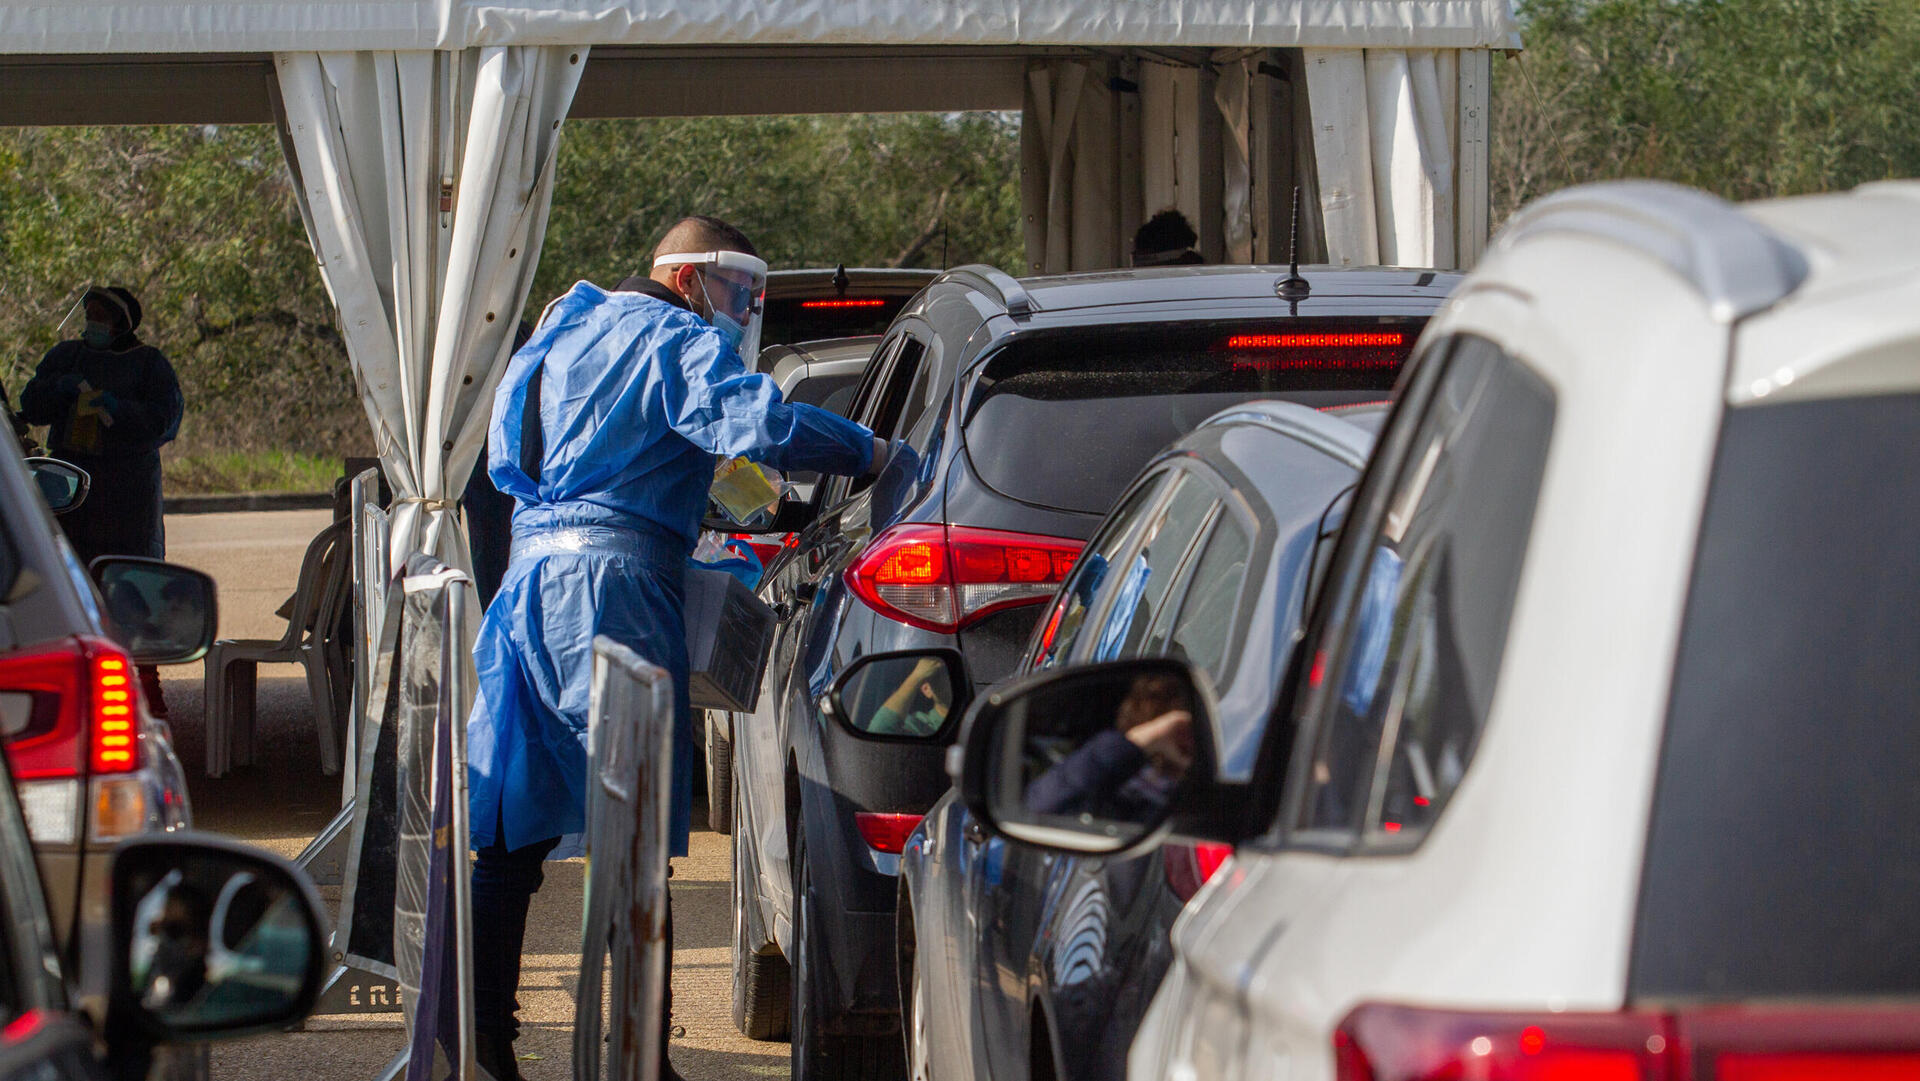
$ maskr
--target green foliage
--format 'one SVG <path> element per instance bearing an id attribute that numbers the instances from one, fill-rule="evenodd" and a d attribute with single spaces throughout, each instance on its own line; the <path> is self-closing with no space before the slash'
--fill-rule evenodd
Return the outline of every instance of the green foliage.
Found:
<path id="1" fill-rule="evenodd" d="M 145 307 L 142 336 L 169 354 L 185 390 L 190 409 L 174 454 L 194 448 L 276 448 L 321 453 L 363 452 L 370 441 L 326 295 L 294 204 L 277 140 L 270 128 L 101 127 L 0 130 L 0 377 L 15 393 L 58 338 L 78 336 L 79 314 L 56 333 L 86 283 L 127 285 Z"/>
<path id="2" fill-rule="evenodd" d="M 1849 188 L 1872 180 L 1920 175 L 1920 2 L 1914 0 L 1521 0 L 1527 51 L 1516 60 L 1496 61 L 1493 123 L 1496 218 L 1531 199 L 1568 183 L 1622 177 L 1659 177 L 1703 188 L 1737 200 Z"/>
<path id="3" fill-rule="evenodd" d="M 268 488 L 310 483 L 321 460 L 371 452 L 371 439 L 273 131 L 259 127 L 0 129 L 0 381 L 17 394 L 47 347 L 78 332 L 78 316 L 56 333 L 86 283 L 125 284 L 146 307 L 143 336 L 166 351 L 178 371 L 188 405 L 180 439 L 166 451 L 169 489 Z M 995 114 L 910 115 L 581 121 L 566 126 L 554 205 L 529 315 L 581 277 L 609 286 L 644 266 L 660 232 L 686 213 L 714 213 L 744 227 L 775 267 L 984 261 L 1018 266 L 1018 118 Z"/>
<path id="4" fill-rule="evenodd" d="M 1018 141 L 1017 117 L 976 113 L 575 121 L 568 124 L 561 145 L 556 192 L 532 309 L 581 278 L 608 286 L 645 269 L 654 243 L 670 224 L 691 213 L 715 215 L 742 227 L 774 268 L 845 265 L 941 266 L 976 261 L 1014 268 L 1020 264 Z"/>
<path id="5" fill-rule="evenodd" d="M 277 450 L 255 451 L 211 451 L 173 456 L 165 463 L 164 490 L 167 495 L 252 492 L 327 492 L 343 467 L 339 457 Z"/>

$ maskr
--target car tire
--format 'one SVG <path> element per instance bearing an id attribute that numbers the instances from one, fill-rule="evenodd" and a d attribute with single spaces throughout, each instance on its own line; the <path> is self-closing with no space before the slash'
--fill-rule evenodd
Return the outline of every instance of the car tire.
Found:
<path id="1" fill-rule="evenodd" d="M 708 801 L 708 824 L 711 831 L 724 835 L 732 833 L 734 818 L 733 796 L 732 751 L 730 740 L 719 732 L 709 713 L 706 718 L 706 766 Z"/>
<path id="2" fill-rule="evenodd" d="M 792 975 L 790 1036 L 791 1042 L 790 1081 L 905 1081 L 904 1060 L 897 1045 L 887 1038 L 833 1036 L 821 1031 L 817 1009 L 820 996 L 814 976 L 823 946 L 814 930 L 816 913 L 803 827 L 796 831 L 792 857 L 794 890 L 790 970 Z"/>
<path id="3" fill-rule="evenodd" d="M 907 977 L 908 998 L 903 1011 L 903 1040 L 905 1047 L 908 1081 L 934 1081 L 930 1043 L 927 1027 L 925 976 L 916 959 L 909 963 Z"/>
<path id="4" fill-rule="evenodd" d="M 758 951 L 749 940 L 749 914 L 758 903 L 752 887 L 753 872 L 746 864 L 746 853 L 740 837 L 735 835 L 732 842 L 732 866 L 733 939 L 731 954 L 733 1016 L 737 1028 L 751 1040 L 776 1041 L 787 1038 L 790 1015 L 791 978 L 788 964 L 776 945 L 770 943 Z"/>

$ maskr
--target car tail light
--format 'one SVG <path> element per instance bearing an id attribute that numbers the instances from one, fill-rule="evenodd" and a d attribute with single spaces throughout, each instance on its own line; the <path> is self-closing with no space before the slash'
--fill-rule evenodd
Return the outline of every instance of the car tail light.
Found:
<path id="1" fill-rule="evenodd" d="M 1411 353 L 1413 337 L 1405 331 L 1356 328 L 1311 331 L 1239 334 L 1228 337 L 1221 346 L 1232 355 L 1231 368 L 1241 371 L 1307 371 L 1311 372 L 1396 371 Z"/>
<path id="2" fill-rule="evenodd" d="M 1920 1079 L 1920 1011 L 1895 1008 L 1821 1009 L 1720 1006 L 1674 1012 L 1552 1013 L 1463 1012 L 1369 1004 L 1352 1011 L 1333 1036 L 1337 1081 L 1892 1081 Z"/>
<path id="3" fill-rule="evenodd" d="M 913 814 L 855 812 L 856 826 L 868 845 L 875 850 L 883 853 L 898 854 L 903 852 L 908 837 L 917 827 L 924 816 Z"/>
<path id="4" fill-rule="evenodd" d="M 1214 874 L 1232 853 L 1232 846 L 1224 844 L 1204 843 L 1196 845 L 1167 844 L 1162 850 L 1168 885 L 1182 902 L 1191 899 Z"/>
<path id="5" fill-rule="evenodd" d="M 1079 541 L 1012 532 L 923 524 L 897 526 L 879 535 L 845 575 L 855 595 L 884 615 L 924 629 L 949 632 L 1002 609 L 1045 601 L 1066 577 L 1083 546 Z"/>
<path id="6" fill-rule="evenodd" d="M 31 835 L 37 843 L 69 844 L 78 843 L 87 790 L 84 777 L 130 773 L 138 768 L 138 697 L 132 664 L 123 652 L 103 640 L 81 637 L 0 657 L 0 692 L 28 700 L 25 723 L 9 735 L 6 749 Z M 116 794 L 115 808 L 125 808 L 128 800 Z"/>
<path id="7" fill-rule="evenodd" d="M 792 538 L 792 533 L 782 535 L 774 541 L 764 541 L 755 539 L 757 535 L 743 534 L 731 534 L 730 539 L 746 543 L 761 561 L 763 567 L 772 561 L 773 559 Z"/>

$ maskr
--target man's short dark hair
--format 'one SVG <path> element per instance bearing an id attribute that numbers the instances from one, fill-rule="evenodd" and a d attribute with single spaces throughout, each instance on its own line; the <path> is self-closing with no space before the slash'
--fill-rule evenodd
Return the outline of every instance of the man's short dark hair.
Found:
<path id="1" fill-rule="evenodd" d="M 1132 256 L 1135 266 L 1188 265 L 1201 263 L 1205 260 L 1195 249 L 1198 237 L 1185 215 L 1176 208 L 1166 208 L 1154 215 L 1135 233 Z"/>
<path id="2" fill-rule="evenodd" d="M 682 219 L 670 228 L 656 245 L 653 254 L 654 259 L 667 255 L 707 251 L 737 251 L 758 257 L 758 251 L 746 235 L 740 229 L 721 219 L 706 215 L 693 215 Z"/>

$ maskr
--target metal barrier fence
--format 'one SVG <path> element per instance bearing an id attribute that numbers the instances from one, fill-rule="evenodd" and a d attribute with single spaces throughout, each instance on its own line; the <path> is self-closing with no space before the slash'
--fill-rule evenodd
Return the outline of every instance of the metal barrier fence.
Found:
<path id="1" fill-rule="evenodd" d="M 587 816 L 588 871 L 573 1048 L 574 1081 L 658 1081 L 664 984 L 668 825 L 671 795 L 673 700 L 670 676 L 617 642 L 601 636 L 595 639 L 589 734 L 591 762 Z M 608 1008 L 604 1072 L 602 1058 L 603 985 Z"/>
<path id="2" fill-rule="evenodd" d="M 464 620 L 472 586 L 466 575 L 424 555 L 415 555 L 386 590 L 374 650 L 363 658 L 368 674 L 364 723 L 359 738 L 355 797 L 341 815 L 350 819 L 341 904 L 332 947 L 336 968 L 316 1013 L 405 1013 L 410 1041 L 381 1077 L 474 1079 L 470 912 L 465 736 L 473 695 L 472 661 L 452 629 Z"/>

